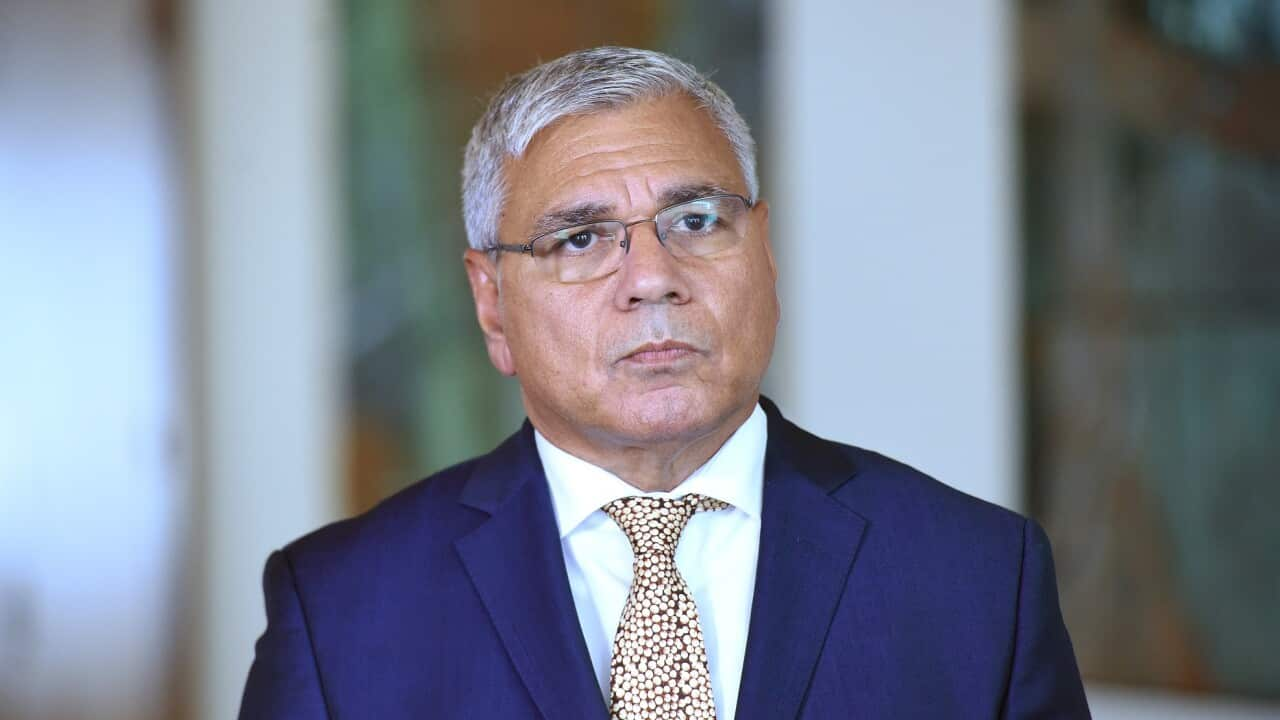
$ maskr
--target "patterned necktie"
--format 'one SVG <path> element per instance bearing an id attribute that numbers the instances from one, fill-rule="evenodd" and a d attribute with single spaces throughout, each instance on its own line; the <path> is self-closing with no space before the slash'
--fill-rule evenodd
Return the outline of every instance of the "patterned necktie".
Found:
<path id="1" fill-rule="evenodd" d="M 685 720 L 715 720 L 715 709 L 705 647 L 696 604 L 675 563 L 675 551 L 686 524 L 696 511 L 726 509 L 726 502 L 692 493 L 680 498 L 623 497 L 602 507 L 627 536 L 634 554 L 633 581 L 614 640 L 611 664 L 611 720 L 644 720 L 674 718 Z"/>

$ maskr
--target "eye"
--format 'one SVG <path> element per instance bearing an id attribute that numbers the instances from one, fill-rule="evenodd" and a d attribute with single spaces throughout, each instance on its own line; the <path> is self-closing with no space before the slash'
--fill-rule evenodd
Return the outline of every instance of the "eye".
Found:
<path id="1" fill-rule="evenodd" d="M 574 232 L 566 237 L 562 242 L 561 245 L 573 250 L 578 251 L 586 250 L 599 240 L 598 235 L 593 231 L 589 229 L 583 229 Z"/>
<path id="2" fill-rule="evenodd" d="M 672 228 L 680 232 L 698 233 L 708 230 L 715 226 L 718 220 L 718 216 L 713 213 L 686 213 L 678 218 L 672 226 Z"/>
<path id="3" fill-rule="evenodd" d="M 563 259 L 589 256 L 605 250 L 614 239 L 615 232 L 606 222 L 564 229 L 551 235 L 545 247 L 544 255 L 553 255 Z"/>

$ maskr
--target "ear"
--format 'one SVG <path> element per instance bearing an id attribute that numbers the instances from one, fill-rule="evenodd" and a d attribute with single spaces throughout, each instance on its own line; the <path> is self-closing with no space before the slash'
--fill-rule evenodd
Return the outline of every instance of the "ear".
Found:
<path id="1" fill-rule="evenodd" d="M 511 376 L 516 374 L 514 361 L 505 335 L 496 263 L 490 253 L 469 248 L 464 255 L 464 262 L 471 288 L 478 322 L 483 333 L 490 360 L 497 370 L 504 375 Z"/>

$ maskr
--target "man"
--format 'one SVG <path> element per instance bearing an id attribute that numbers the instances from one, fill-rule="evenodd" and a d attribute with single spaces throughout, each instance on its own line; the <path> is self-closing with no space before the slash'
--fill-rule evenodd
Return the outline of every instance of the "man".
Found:
<path id="1" fill-rule="evenodd" d="M 876 453 L 821 440 L 792 425 L 759 392 L 780 317 L 766 203 L 758 198 L 752 138 L 727 96 L 689 66 L 659 53 L 602 47 L 561 57 L 507 82 L 471 135 L 464 172 L 464 212 L 471 249 L 464 256 L 479 321 L 493 366 L 519 381 L 529 422 L 492 453 L 436 474 L 359 517 L 324 528 L 271 555 L 265 573 L 268 622 L 244 693 L 244 718 L 721 718 L 1088 717 L 1082 686 L 1059 608 L 1048 542 L 1036 524 L 956 491 Z"/>

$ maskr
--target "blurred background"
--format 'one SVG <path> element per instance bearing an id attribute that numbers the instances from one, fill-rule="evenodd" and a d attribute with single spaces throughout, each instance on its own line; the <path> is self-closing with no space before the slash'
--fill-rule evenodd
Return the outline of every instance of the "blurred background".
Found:
<path id="1" fill-rule="evenodd" d="M 0 0 L 0 719 L 9 720 L 232 718 L 264 619 L 259 576 L 268 551 L 325 522 L 360 511 L 428 473 L 492 447 L 522 419 L 514 384 L 493 372 L 482 349 L 463 275 L 458 179 L 463 144 L 488 95 L 505 76 L 573 49 L 611 42 L 667 50 L 708 71 L 735 99 L 759 139 L 764 195 L 771 200 L 785 319 L 766 389 L 792 418 L 820 434 L 894 455 L 965 491 L 1037 517 L 1053 539 L 1064 610 L 1098 718 L 1280 718 L 1280 0 L 1050 0 L 886 3 L 867 0 L 279 0 Z"/>

